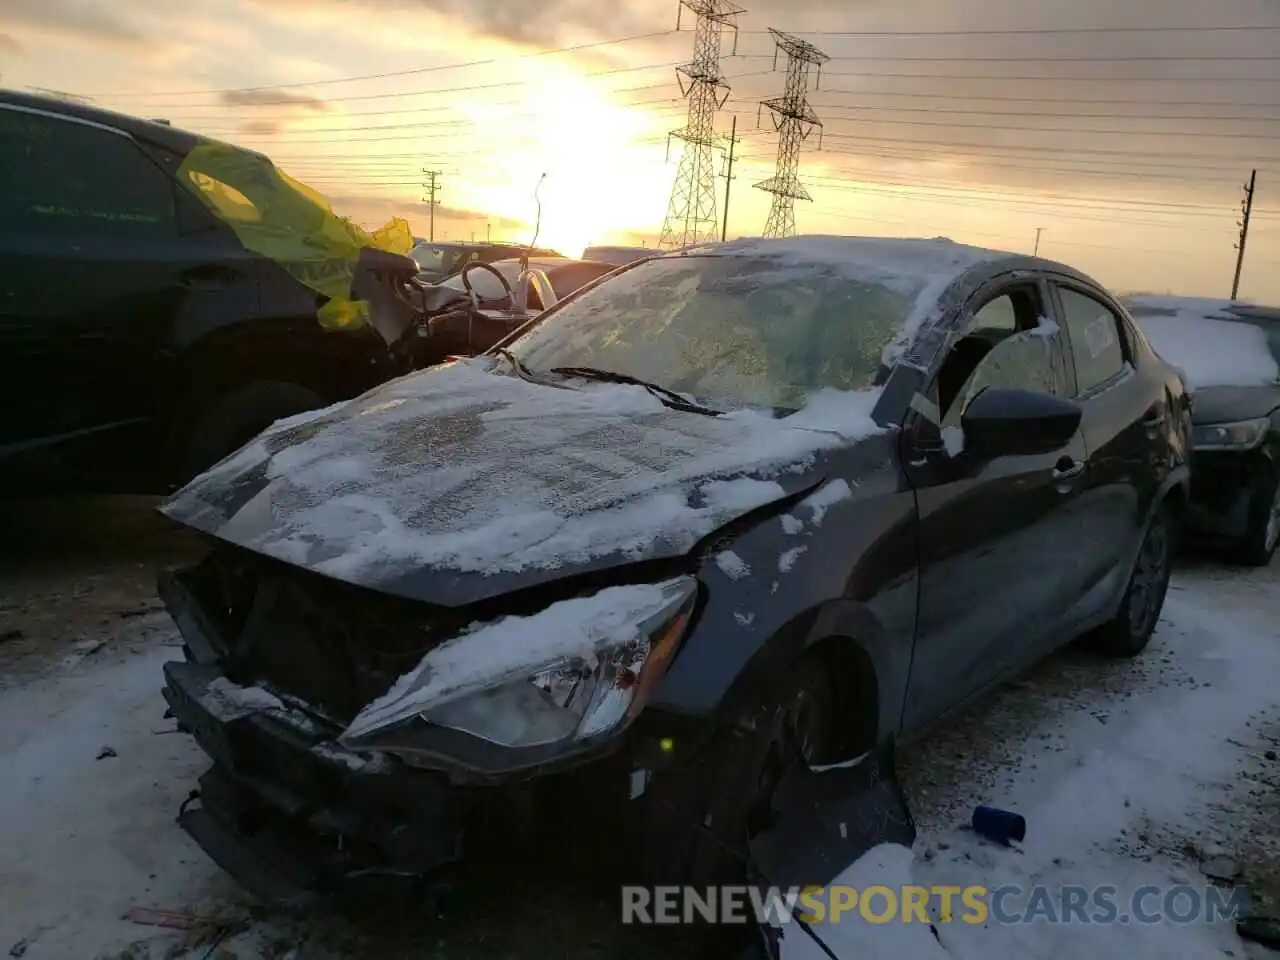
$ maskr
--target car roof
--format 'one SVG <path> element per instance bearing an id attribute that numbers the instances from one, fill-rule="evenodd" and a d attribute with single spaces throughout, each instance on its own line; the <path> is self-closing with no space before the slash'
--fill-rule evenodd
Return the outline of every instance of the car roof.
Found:
<path id="1" fill-rule="evenodd" d="M 0 105 L 6 105 L 30 112 L 67 118 L 85 123 L 108 127 L 154 143 L 183 156 L 199 144 L 222 142 L 217 140 L 150 119 L 122 113 L 46 95 L 0 88 Z M 255 151 L 232 145 L 235 149 L 262 156 Z"/>
<path id="2" fill-rule="evenodd" d="M 925 290 L 918 296 L 939 296 L 957 281 L 1019 270 L 1051 272 L 1106 290 L 1097 280 L 1066 264 L 1029 255 L 958 243 L 945 237 L 925 238 L 893 238 L 850 236 L 806 235 L 782 239 L 748 238 L 693 247 L 667 253 L 644 262 L 694 256 L 755 257 L 775 259 L 782 270 L 789 263 L 797 265 L 828 265 L 838 274 L 844 274 L 851 280 L 919 288 L 921 279 L 928 278 Z"/>

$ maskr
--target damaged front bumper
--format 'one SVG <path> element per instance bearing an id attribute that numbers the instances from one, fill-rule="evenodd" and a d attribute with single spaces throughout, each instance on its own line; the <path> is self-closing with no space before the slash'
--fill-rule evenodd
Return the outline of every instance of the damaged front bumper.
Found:
<path id="1" fill-rule="evenodd" d="M 347 899 L 364 890 L 420 884 L 420 879 L 460 859 L 464 820 L 471 805 L 466 790 L 447 783 L 441 774 L 408 768 L 393 759 L 350 753 L 333 742 L 337 732 L 280 702 L 280 707 L 226 696 L 227 684 L 219 667 L 173 661 L 165 666 L 164 696 L 182 729 L 189 731 L 214 763 L 200 779 L 198 794 L 181 811 L 178 821 L 208 855 L 256 897 L 283 909 L 303 911 L 330 899 Z"/>

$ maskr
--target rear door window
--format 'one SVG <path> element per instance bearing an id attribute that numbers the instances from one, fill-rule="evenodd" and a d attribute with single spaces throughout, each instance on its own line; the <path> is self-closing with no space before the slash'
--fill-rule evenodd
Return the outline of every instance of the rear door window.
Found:
<path id="1" fill-rule="evenodd" d="M 96 126 L 0 107 L 0 170 L 5 170 L 5 187 L 0 192 L 0 224 L 17 231 L 59 236 L 101 236 L 125 238 L 171 236 L 176 233 L 173 183 L 130 138 Z"/>
<path id="2" fill-rule="evenodd" d="M 1109 306 L 1094 297 L 1076 289 L 1059 285 L 1057 291 L 1061 302 L 1077 376 L 1078 394 L 1087 394 L 1116 377 L 1125 369 L 1127 360 L 1127 340 L 1121 320 Z"/>

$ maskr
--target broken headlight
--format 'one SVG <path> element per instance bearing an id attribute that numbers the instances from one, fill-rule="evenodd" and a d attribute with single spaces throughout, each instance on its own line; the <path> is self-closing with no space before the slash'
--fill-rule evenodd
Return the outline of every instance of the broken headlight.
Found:
<path id="1" fill-rule="evenodd" d="M 340 739 L 347 748 L 387 751 L 420 766 L 457 765 L 493 772 L 541 763 L 623 730 L 641 710 L 684 636 L 696 600 L 696 581 L 686 576 L 657 584 L 617 587 L 558 603 L 531 617 L 509 617 L 482 626 L 429 652 L 416 669 L 396 683 L 388 693 L 362 710 Z"/>

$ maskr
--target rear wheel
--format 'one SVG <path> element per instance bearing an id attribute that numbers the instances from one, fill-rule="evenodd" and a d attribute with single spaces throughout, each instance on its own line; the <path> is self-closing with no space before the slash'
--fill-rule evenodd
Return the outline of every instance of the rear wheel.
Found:
<path id="1" fill-rule="evenodd" d="M 192 421 L 185 435 L 178 438 L 179 452 L 179 482 L 185 482 L 243 446 L 276 421 L 324 406 L 324 400 L 316 393 L 295 383 L 276 381 L 258 381 L 236 389 L 220 397 Z"/>
<path id="2" fill-rule="evenodd" d="M 1171 576 L 1175 529 L 1173 513 L 1166 502 L 1158 508 L 1148 527 L 1117 615 L 1088 638 L 1090 645 L 1100 653 L 1117 657 L 1134 657 L 1146 647 L 1159 619 Z"/>
<path id="3" fill-rule="evenodd" d="M 1250 500 L 1247 533 L 1234 550 L 1234 558 L 1241 564 L 1260 567 L 1269 564 L 1280 543 L 1280 472 L 1272 466 L 1259 471 L 1253 485 Z"/>

